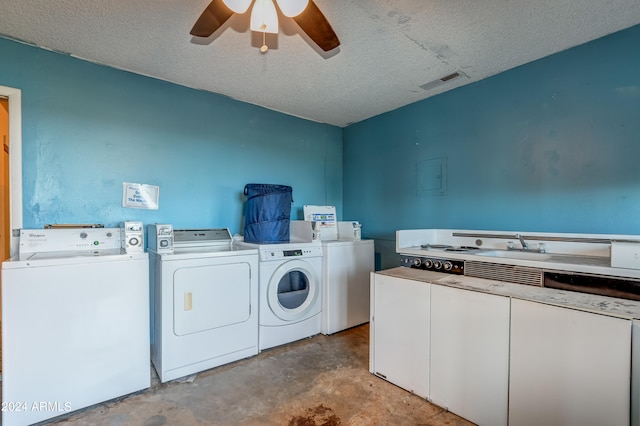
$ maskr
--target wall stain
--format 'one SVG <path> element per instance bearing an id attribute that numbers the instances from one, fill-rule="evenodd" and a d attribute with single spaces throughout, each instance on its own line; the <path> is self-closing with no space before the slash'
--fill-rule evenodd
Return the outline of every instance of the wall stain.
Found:
<path id="1" fill-rule="evenodd" d="M 335 415 L 333 409 L 326 407 L 322 404 L 314 408 L 307 408 L 305 414 L 301 416 L 293 416 L 287 426 L 338 426 L 342 424 L 340 418 Z"/>

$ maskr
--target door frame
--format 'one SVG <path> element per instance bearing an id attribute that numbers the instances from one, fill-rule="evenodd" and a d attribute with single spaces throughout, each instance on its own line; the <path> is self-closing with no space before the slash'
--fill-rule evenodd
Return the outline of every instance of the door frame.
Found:
<path id="1" fill-rule="evenodd" d="M 21 97 L 21 90 L 18 89 L 0 85 L 0 95 L 9 98 L 9 169 L 10 191 L 10 228 L 12 231 L 10 253 L 12 256 L 17 254 L 18 249 L 19 237 L 15 231 L 22 228 L 22 142 Z"/>

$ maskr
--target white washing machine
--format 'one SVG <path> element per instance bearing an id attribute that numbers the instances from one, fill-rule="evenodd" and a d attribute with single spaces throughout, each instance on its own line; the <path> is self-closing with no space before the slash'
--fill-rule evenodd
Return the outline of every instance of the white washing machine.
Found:
<path id="1" fill-rule="evenodd" d="M 370 321 L 370 274 L 375 268 L 375 259 L 374 240 L 369 240 L 353 239 L 349 240 L 322 241 L 324 254 L 323 281 L 322 333 L 329 335 Z"/>
<path id="2" fill-rule="evenodd" d="M 150 265 L 152 289 L 153 313 L 152 361 L 162 382 L 168 381 L 258 354 L 258 251 L 254 248 L 234 246 L 229 229 L 219 229 L 173 230 L 173 251 L 160 253 L 150 248 Z M 149 228 L 148 234 L 153 234 L 157 230 Z"/>
<path id="3" fill-rule="evenodd" d="M 121 228 L 25 229 L 20 231 L 19 254 L 2 263 L 2 424 L 6 426 L 31 424 L 150 387 L 149 359 L 149 273 L 148 254 L 143 252 L 125 253 L 121 250 Z"/>
<path id="4" fill-rule="evenodd" d="M 319 334 L 321 330 L 322 288 L 322 245 L 318 242 L 295 242 L 280 244 L 258 244 L 242 243 L 247 246 L 258 248 L 260 257 L 259 266 L 260 307 L 259 322 L 259 349 L 263 350 Z"/>

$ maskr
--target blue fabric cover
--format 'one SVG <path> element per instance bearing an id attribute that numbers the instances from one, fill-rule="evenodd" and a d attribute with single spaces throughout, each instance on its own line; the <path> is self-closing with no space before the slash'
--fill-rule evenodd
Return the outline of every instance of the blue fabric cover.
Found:
<path id="1" fill-rule="evenodd" d="M 292 200 L 292 187 L 284 185 L 264 184 L 247 184 L 244 189 L 244 194 L 248 196 L 246 204 L 244 230 L 244 242 L 264 244 L 287 243 L 290 239 L 290 216 Z"/>

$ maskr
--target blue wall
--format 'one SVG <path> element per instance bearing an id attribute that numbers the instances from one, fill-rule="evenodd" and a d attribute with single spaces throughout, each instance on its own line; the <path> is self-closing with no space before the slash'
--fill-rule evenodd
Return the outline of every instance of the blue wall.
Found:
<path id="1" fill-rule="evenodd" d="M 342 129 L 295 118 L 212 94 L 105 67 L 0 38 L 0 85 L 21 88 L 23 105 L 23 211 L 25 227 L 40 227 L 46 223 L 99 222 L 113 227 L 124 219 L 173 223 L 178 227 L 229 226 L 234 233 L 241 230 L 244 184 L 251 182 L 290 184 L 294 189 L 293 218 L 300 218 L 303 204 L 337 205 L 339 218 L 362 221 L 364 237 L 375 238 L 385 267 L 394 265 L 393 244 L 397 228 L 454 228 L 560 232 L 640 234 L 640 63 L 640 25 L 598 40 Z M 121 208 L 122 181 L 160 185 L 160 209 L 156 211 Z M 433 188 L 438 182 L 430 166 L 441 161 L 447 167 L 442 191 Z"/>
<path id="2" fill-rule="evenodd" d="M 100 223 L 117 227 L 122 220 L 140 220 L 146 223 L 162 222 L 171 223 L 178 228 L 195 227 L 229 227 L 233 233 L 240 232 L 244 206 L 243 188 L 246 183 L 279 183 L 293 186 L 292 219 L 302 219 L 303 204 L 335 205 L 340 213 L 342 208 L 342 129 L 289 116 L 213 94 L 78 60 L 71 57 L 0 38 L 0 85 L 22 89 L 23 155 L 23 227 L 38 228 L 50 223 Z M 159 210 L 122 208 L 122 182 L 151 184 L 160 186 Z"/>
<path id="3" fill-rule="evenodd" d="M 595 41 L 350 126 L 344 131 L 344 215 L 363 222 L 363 236 L 376 238 L 376 247 L 382 254 L 382 267 L 395 266 L 394 243 L 396 230 L 416 228 L 446 228 L 557 232 L 640 234 L 640 47 L 640 25 Z M 440 182 L 432 167 L 441 163 L 446 167 L 445 185 L 438 191 Z"/>

